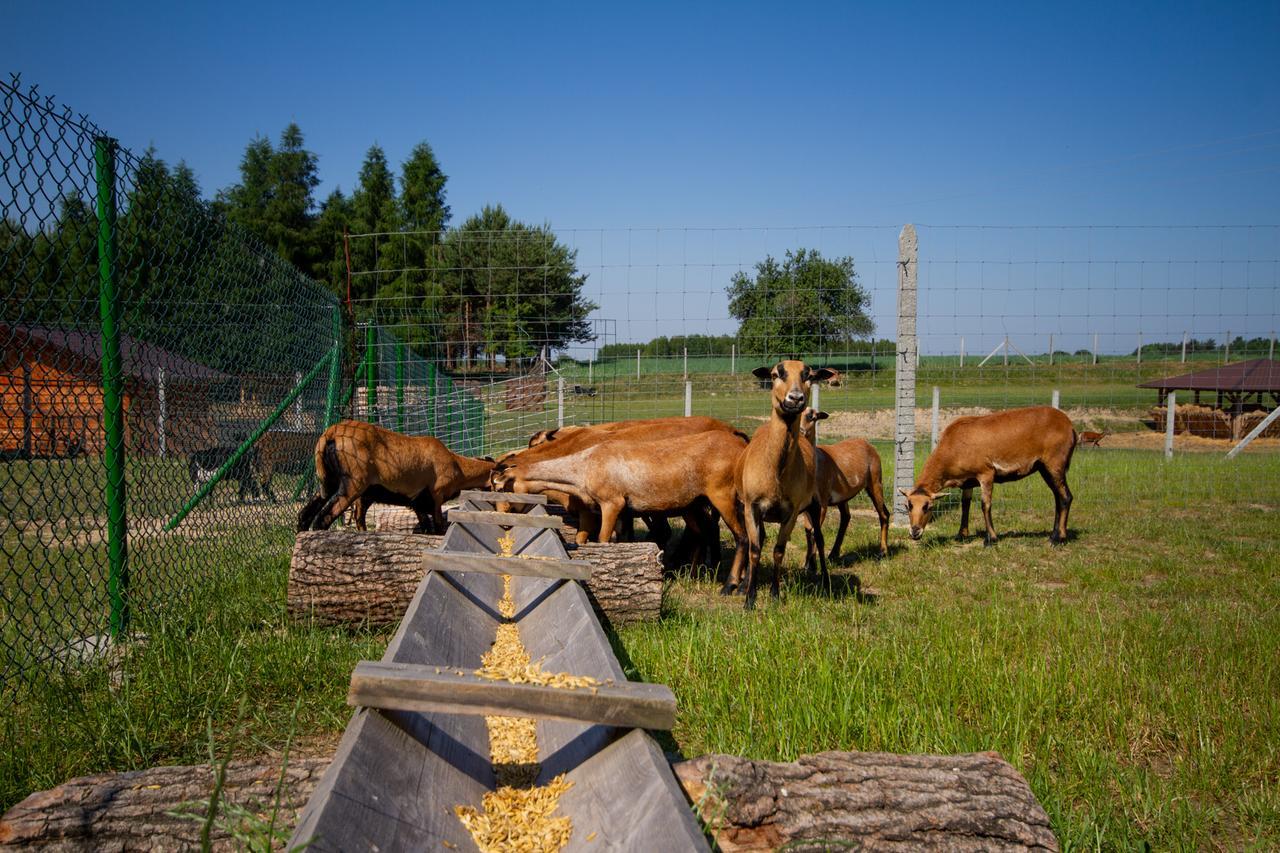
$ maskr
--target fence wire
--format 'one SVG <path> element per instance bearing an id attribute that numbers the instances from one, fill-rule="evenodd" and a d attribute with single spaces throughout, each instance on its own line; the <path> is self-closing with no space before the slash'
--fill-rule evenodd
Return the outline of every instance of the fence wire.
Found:
<path id="1" fill-rule="evenodd" d="M 813 403 L 833 416 L 819 424 L 820 442 L 865 437 L 880 451 L 892 484 L 898 371 L 914 370 L 914 466 L 921 466 L 937 433 L 956 417 L 1033 404 L 1058 404 L 1082 431 L 1107 435 L 1074 463 L 1092 483 L 1078 506 L 1122 507 L 1163 460 L 1165 390 L 1143 385 L 1206 370 L 1224 387 L 1253 361 L 1280 386 L 1273 350 L 1280 319 L 1280 228 L 919 228 L 917 364 L 905 364 L 897 343 L 900 227 L 556 229 L 520 225 L 495 208 L 452 230 L 351 235 L 342 302 L 210 209 L 189 172 L 113 145 L 99 128 L 13 81 L 0 84 L 0 280 L 3 371 L 0 375 L 0 590 L 6 675 L 49 660 L 71 661 L 87 641 L 151 618 L 217 572 L 287 559 L 300 498 L 315 489 L 311 450 L 327 422 L 349 416 L 413 435 L 433 435 L 464 456 L 494 455 L 524 445 L 533 432 L 559 425 L 688 414 L 717 416 L 749 431 L 765 420 L 769 403 L 751 369 L 792 356 L 839 371 Z M 1205 390 L 1193 382 L 1178 392 L 1176 451 L 1221 454 L 1280 403 L 1280 390 Z M 1196 482 L 1201 495 L 1246 483 L 1251 462 L 1243 457 Z M 1002 487 L 1001 506 L 1048 504 L 1042 485 Z M 119 504 L 127 530 L 127 554 L 113 554 L 112 506 Z M 112 388 L 120 392 L 123 436 L 114 448 L 109 438 Z M 1280 422 L 1253 449 L 1276 453 Z"/>
<path id="2" fill-rule="evenodd" d="M 0 84 L 0 279 L 3 371 L 0 375 L 0 575 L 2 671 L 5 677 L 43 662 L 68 662 L 99 646 L 103 636 L 145 623 L 215 574 L 287 555 L 296 508 L 293 501 L 325 417 L 338 301 L 211 209 L 187 172 L 113 144 L 99 127 L 21 85 L 17 78 Z M 120 395 L 123 432 L 113 447 L 103 404 L 113 391 Z M 127 536 L 112 555 L 111 512 L 120 512 Z M 103 296 L 113 287 L 114 335 L 104 328 Z M 111 454 L 124 481 L 112 480 Z"/>

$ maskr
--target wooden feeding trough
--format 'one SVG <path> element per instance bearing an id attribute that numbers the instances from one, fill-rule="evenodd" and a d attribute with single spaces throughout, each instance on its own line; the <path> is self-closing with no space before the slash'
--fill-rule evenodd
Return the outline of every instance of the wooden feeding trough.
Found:
<path id="1" fill-rule="evenodd" d="M 381 661 L 359 663 L 352 678 L 349 702 L 357 707 L 331 765 L 305 807 L 289 845 L 308 844 L 316 850 L 363 850 L 478 849 L 458 809 L 481 810 L 508 768 L 493 765 L 486 715 L 533 718 L 536 735 L 537 766 L 526 769 L 535 789 L 562 778 L 556 813 L 573 824 L 563 850 L 706 850 L 706 841 L 661 750 L 644 728 L 669 728 L 674 721 L 675 699 L 667 687 L 628 682 L 582 587 L 574 581 L 590 574 L 588 562 L 570 559 L 542 500 L 524 500 L 528 513 L 496 513 L 492 494 L 466 492 L 439 548 L 424 554 L 425 575 Z M 504 681 L 477 674 L 502 625 L 514 624 L 527 655 L 546 672 L 588 676 L 593 686 L 575 689 Z"/>

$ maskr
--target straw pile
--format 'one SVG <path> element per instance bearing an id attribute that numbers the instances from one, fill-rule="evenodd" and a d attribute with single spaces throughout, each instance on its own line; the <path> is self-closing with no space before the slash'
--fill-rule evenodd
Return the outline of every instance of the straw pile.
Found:
<path id="1" fill-rule="evenodd" d="M 573 785 L 561 774 L 544 786 L 533 787 L 539 773 L 536 721 L 531 718 L 487 716 L 486 721 L 490 742 L 491 759 L 499 788 L 482 796 L 482 811 L 466 806 L 456 806 L 455 811 L 481 851 L 518 851 L 522 853 L 560 850 L 569 842 L 573 828 L 570 817 L 554 815 L 561 795 Z M 499 626 L 493 648 L 482 657 L 483 666 L 476 673 L 489 678 L 558 686 L 593 686 L 597 680 L 560 673 L 545 673 L 538 664 L 531 662 L 514 623 L 506 622 Z M 499 614 L 509 621 L 515 613 L 510 576 L 504 575 L 504 594 L 498 605 Z M 509 556 L 513 538 L 509 534 L 500 541 L 505 556 Z"/>

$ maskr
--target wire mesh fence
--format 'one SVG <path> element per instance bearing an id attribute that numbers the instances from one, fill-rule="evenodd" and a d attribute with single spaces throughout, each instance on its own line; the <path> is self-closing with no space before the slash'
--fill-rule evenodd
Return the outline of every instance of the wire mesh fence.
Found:
<path id="1" fill-rule="evenodd" d="M 0 291 L 3 295 L 0 443 L 0 589 L 6 674 L 74 656 L 77 649 L 150 617 L 216 572 L 286 557 L 301 498 L 315 490 L 312 455 L 317 435 L 340 416 L 368 420 L 400 433 L 435 436 L 464 456 L 497 455 L 556 425 L 693 414 L 720 417 L 750 432 L 770 408 L 752 369 L 792 355 L 839 371 L 812 403 L 832 415 L 819 425 L 819 441 L 868 438 L 887 465 L 918 468 L 941 430 L 956 417 L 1034 404 L 1059 405 L 1082 433 L 1101 435 L 1073 464 L 1096 468 L 1077 507 L 1122 506 L 1165 461 L 1167 393 L 1177 394 L 1175 455 L 1203 451 L 1220 457 L 1280 403 L 1280 372 L 1272 363 L 1280 309 L 1280 228 L 919 228 L 916 308 L 903 309 L 899 227 L 557 229 L 519 225 L 490 209 L 458 230 L 351 235 L 345 247 L 349 266 L 343 301 L 215 213 L 186 171 L 118 147 L 84 117 L 71 114 L 14 81 L 1 84 Z M 1247 456 L 1213 468 L 1200 493 L 1239 486 L 1253 465 Z M 1000 501 L 1047 506 L 1049 493 L 1030 481 L 1008 489 Z M 1253 449 L 1275 453 L 1280 426 L 1273 423 Z M 902 328 L 916 329 L 918 350 L 899 337 Z"/>
<path id="2" fill-rule="evenodd" d="M 0 639 L 6 676 L 43 662 L 71 660 L 186 595 L 210 575 L 287 552 L 294 494 L 326 415 L 338 306 L 335 298 L 212 211 L 186 172 L 118 146 L 95 125 L 14 80 L 0 84 L 0 291 L 3 295 L 0 443 L 0 598 L 4 599 Z"/>

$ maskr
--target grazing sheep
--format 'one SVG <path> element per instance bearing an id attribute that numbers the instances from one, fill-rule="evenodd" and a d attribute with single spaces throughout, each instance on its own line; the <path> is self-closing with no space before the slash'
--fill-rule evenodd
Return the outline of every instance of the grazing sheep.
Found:
<path id="1" fill-rule="evenodd" d="M 492 460 L 470 458 L 453 453 L 441 441 L 429 436 L 406 436 L 365 422 L 345 420 L 327 429 L 316 442 L 314 455 L 317 476 L 323 488 L 299 513 L 298 530 L 326 529 L 350 506 L 359 499 L 364 510 L 373 502 L 409 506 L 419 518 L 415 531 L 443 530 L 444 522 L 441 508 L 444 502 L 457 496 L 463 489 L 480 487 L 487 481 L 494 465 Z M 357 516 L 357 526 L 363 530 L 363 510 Z"/>
<path id="2" fill-rule="evenodd" d="M 985 545 L 993 545 L 998 540 L 991 519 L 993 484 L 1016 481 L 1038 471 L 1055 496 L 1055 518 L 1049 541 L 1055 544 L 1066 543 L 1069 510 L 1073 499 L 1066 477 L 1077 440 L 1070 418 L 1058 409 L 1046 405 L 1009 410 L 988 415 L 958 418 L 945 430 L 912 489 L 898 490 L 907 498 L 910 515 L 910 535 L 913 540 L 919 540 L 932 517 L 933 509 L 945 488 L 961 487 L 962 491 L 962 510 L 958 538 L 967 538 L 969 513 L 973 487 L 979 487 L 985 526 Z"/>

